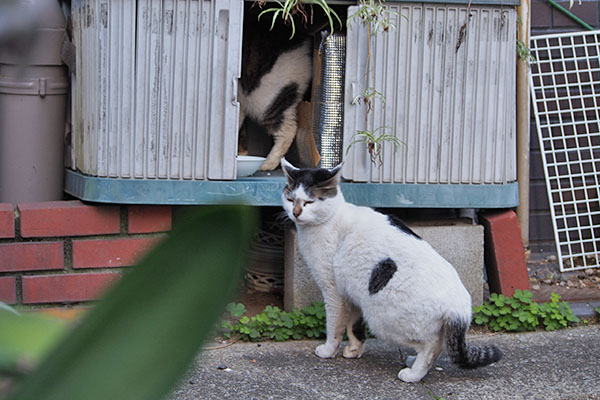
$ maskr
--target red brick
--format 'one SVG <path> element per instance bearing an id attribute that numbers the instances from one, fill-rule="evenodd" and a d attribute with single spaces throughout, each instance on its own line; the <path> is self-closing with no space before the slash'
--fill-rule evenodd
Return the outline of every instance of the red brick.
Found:
<path id="1" fill-rule="evenodd" d="M 132 266 L 135 262 L 160 240 L 160 238 L 124 238 L 122 239 L 96 240 L 77 240 L 73 241 L 73 268 L 90 268 Z"/>
<path id="2" fill-rule="evenodd" d="M 99 298 L 108 287 L 120 278 L 120 273 L 93 273 L 89 274 L 68 274 L 37 276 L 25 276 L 22 278 L 23 304 L 44 303 L 63 303 L 95 300 Z"/>
<path id="3" fill-rule="evenodd" d="M 16 291 L 16 279 L 13 277 L 0 277 L 0 301 L 9 304 L 14 304 L 17 302 Z"/>
<path id="4" fill-rule="evenodd" d="M 0 238 L 12 238 L 15 236 L 14 217 L 14 208 L 12 204 L 8 203 L 0 203 Z"/>
<path id="5" fill-rule="evenodd" d="M 27 203 L 17 205 L 20 213 L 20 229 L 22 237 L 43 237 L 76 236 L 120 233 L 120 206 L 105 205 L 95 206 L 86 205 L 79 201 L 59 201 L 57 202 Z"/>
<path id="6" fill-rule="evenodd" d="M 8 243 L 0 244 L 0 272 L 28 271 L 39 270 L 54 270 L 63 269 L 64 265 L 63 242 L 34 242 L 32 243 Z"/>
<path id="7" fill-rule="evenodd" d="M 507 296 L 512 296 L 517 289 L 526 290 L 530 289 L 524 250 L 521 237 L 521 230 L 514 210 L 503 211 L 490 213 L 482 215 L 482 222 L 485 228 L 485 261 L 490 289 L 493 293 L 501 293 Z"/>
<path id="8" fill-rule="evenodd" d="M 172 227 L 172 210 L 170 206 L 128 206 L 128 233 L 149 233 L 169 231 Z"/>

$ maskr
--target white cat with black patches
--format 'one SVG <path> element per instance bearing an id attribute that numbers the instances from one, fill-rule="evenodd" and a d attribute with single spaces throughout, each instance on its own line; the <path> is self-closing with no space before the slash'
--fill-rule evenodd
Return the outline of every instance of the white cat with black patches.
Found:
<path id="1" fill-rule="evenodd" d="M 250 15 L 245 16 L 244 36 L 242 52 L 242 71 L 238 86 L 238 100 L 240 104 L 240 129 L 246 117 L 251 118 L 266 130 L 274 138 L 274 144 L 259 170 L 272 170 L 278 167 L 280 160 L 287 152 L 295 137 L 297 129 L 297 107 L 308 88 L 312 77 L 312 42 L 310 38 L 299 33 L 290 39 L 289 27 L 276 25 L 272 30 L 268 30 L 269 24 L 259 23 L 257 16 L 252 14 L 250 9 Z"/>
<path id="2" fill-rule="evenodd" d="M 341 165 L 333 169 L 297 169 L 282 158 L 281 164 L 288 181 L 282 193 L 284 209 L 297 228 L 299 249 L 323 295 L 326 309 L 327 341 L 316 348 L 316 355 L 322 358 L 331 358 L 337 355 L 344 331 L 348 331 L 349 345 L 342 350 L 345 358 L 358 358 L 363 354 L 364 334 L 358 328 L 363 317 L 376 337 L 392 344 L 409 346 L 418 352 L 413 367 L 400 370 L 397 377 L 406 382 L 418 382 L 425 376 L 440 354 L 445 343 L 450 359 L 464 369 L 488 365 L 499 360 L 502 355 L 499 349 L 490 345 L 479 347 L 467 343 L 465 336 L 471 321 L 471 297 L 463 285 L 455 269 L 428 244 L 402 223 L 369 208 L 356 206 L 345 201 L 339 186 Z"/>

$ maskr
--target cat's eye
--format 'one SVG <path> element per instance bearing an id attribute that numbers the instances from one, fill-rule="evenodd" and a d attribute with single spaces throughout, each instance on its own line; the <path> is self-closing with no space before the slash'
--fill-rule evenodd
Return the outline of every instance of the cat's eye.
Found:
<path id="1" fill-rule="evenodd" d="M 306 200 L 308 201 L 304 201 L 304 205 L 311 204 L 315 202 L 312 200 Z"/>
<path id="2" fill-rule="evenodd" d="M 289 197 L 288 196 L 287 201 L 291 202 L 295 201 L 291 198 Z"/>

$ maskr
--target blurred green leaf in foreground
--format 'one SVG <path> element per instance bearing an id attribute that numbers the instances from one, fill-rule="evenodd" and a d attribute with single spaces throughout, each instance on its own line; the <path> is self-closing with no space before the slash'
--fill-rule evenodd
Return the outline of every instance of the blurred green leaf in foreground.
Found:
<path id="1" fill-rule="evenodd" d="M 44 359 L 36 370 L 22 379 L 11 400 L 51 400 L 160 399 L 168 393 L 186 371 L 204 340 L 210 332 L 238 287 L 252 233 L 256 220 L 252 208 L 238 206 L 204 207 L 195 211 L 162 242 L 151 251 L 139 265 L 125 275 L 122 279 Z M 0 313 L 2 330 L 19 318 L 5 311 Z M 0 341 L 0 356 L 6 347 Z M 37 339 L 32 338 L 30 343 L 34 347 Z"/>

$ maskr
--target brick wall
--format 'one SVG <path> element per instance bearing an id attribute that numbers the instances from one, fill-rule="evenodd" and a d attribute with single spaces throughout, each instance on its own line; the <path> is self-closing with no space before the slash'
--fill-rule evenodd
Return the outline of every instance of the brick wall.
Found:
<path id="1" fill-rule="evenodd" d="M 122 270 L 132 265 L 172 228 L 172 211 L 170 206 L 142 206 L 88 205 L 76 200 L 19 204 L 15 207 L 11 204 L 0 204 L 0 301 L 10 304 L 41 306 L 86 302 L 97 299 L 106 288 L 120 278 Z"/>
<path id="2" fill-rule="evenodd" d="M 530 141 L 531 145 L 530 162 L 530 202 L 529 206 L 530 212 L 530 247 L 533 252 L 556 253 L 553 233 L 540 150 L 535 122 L 532 109 L 532 118 L 530 128 Z M 563 32 L 581 31 L 585 29 L 552 6 L 545 0 L 531 0 L 531 35 L 536 35 Z M 557 2 L 590 25 L 596 28 L 600 27 L 600 2 L 596 0 L 582 0 L 580 4 L 575 0 L 573 7 L 569 9 L 569 0 Z"/>

